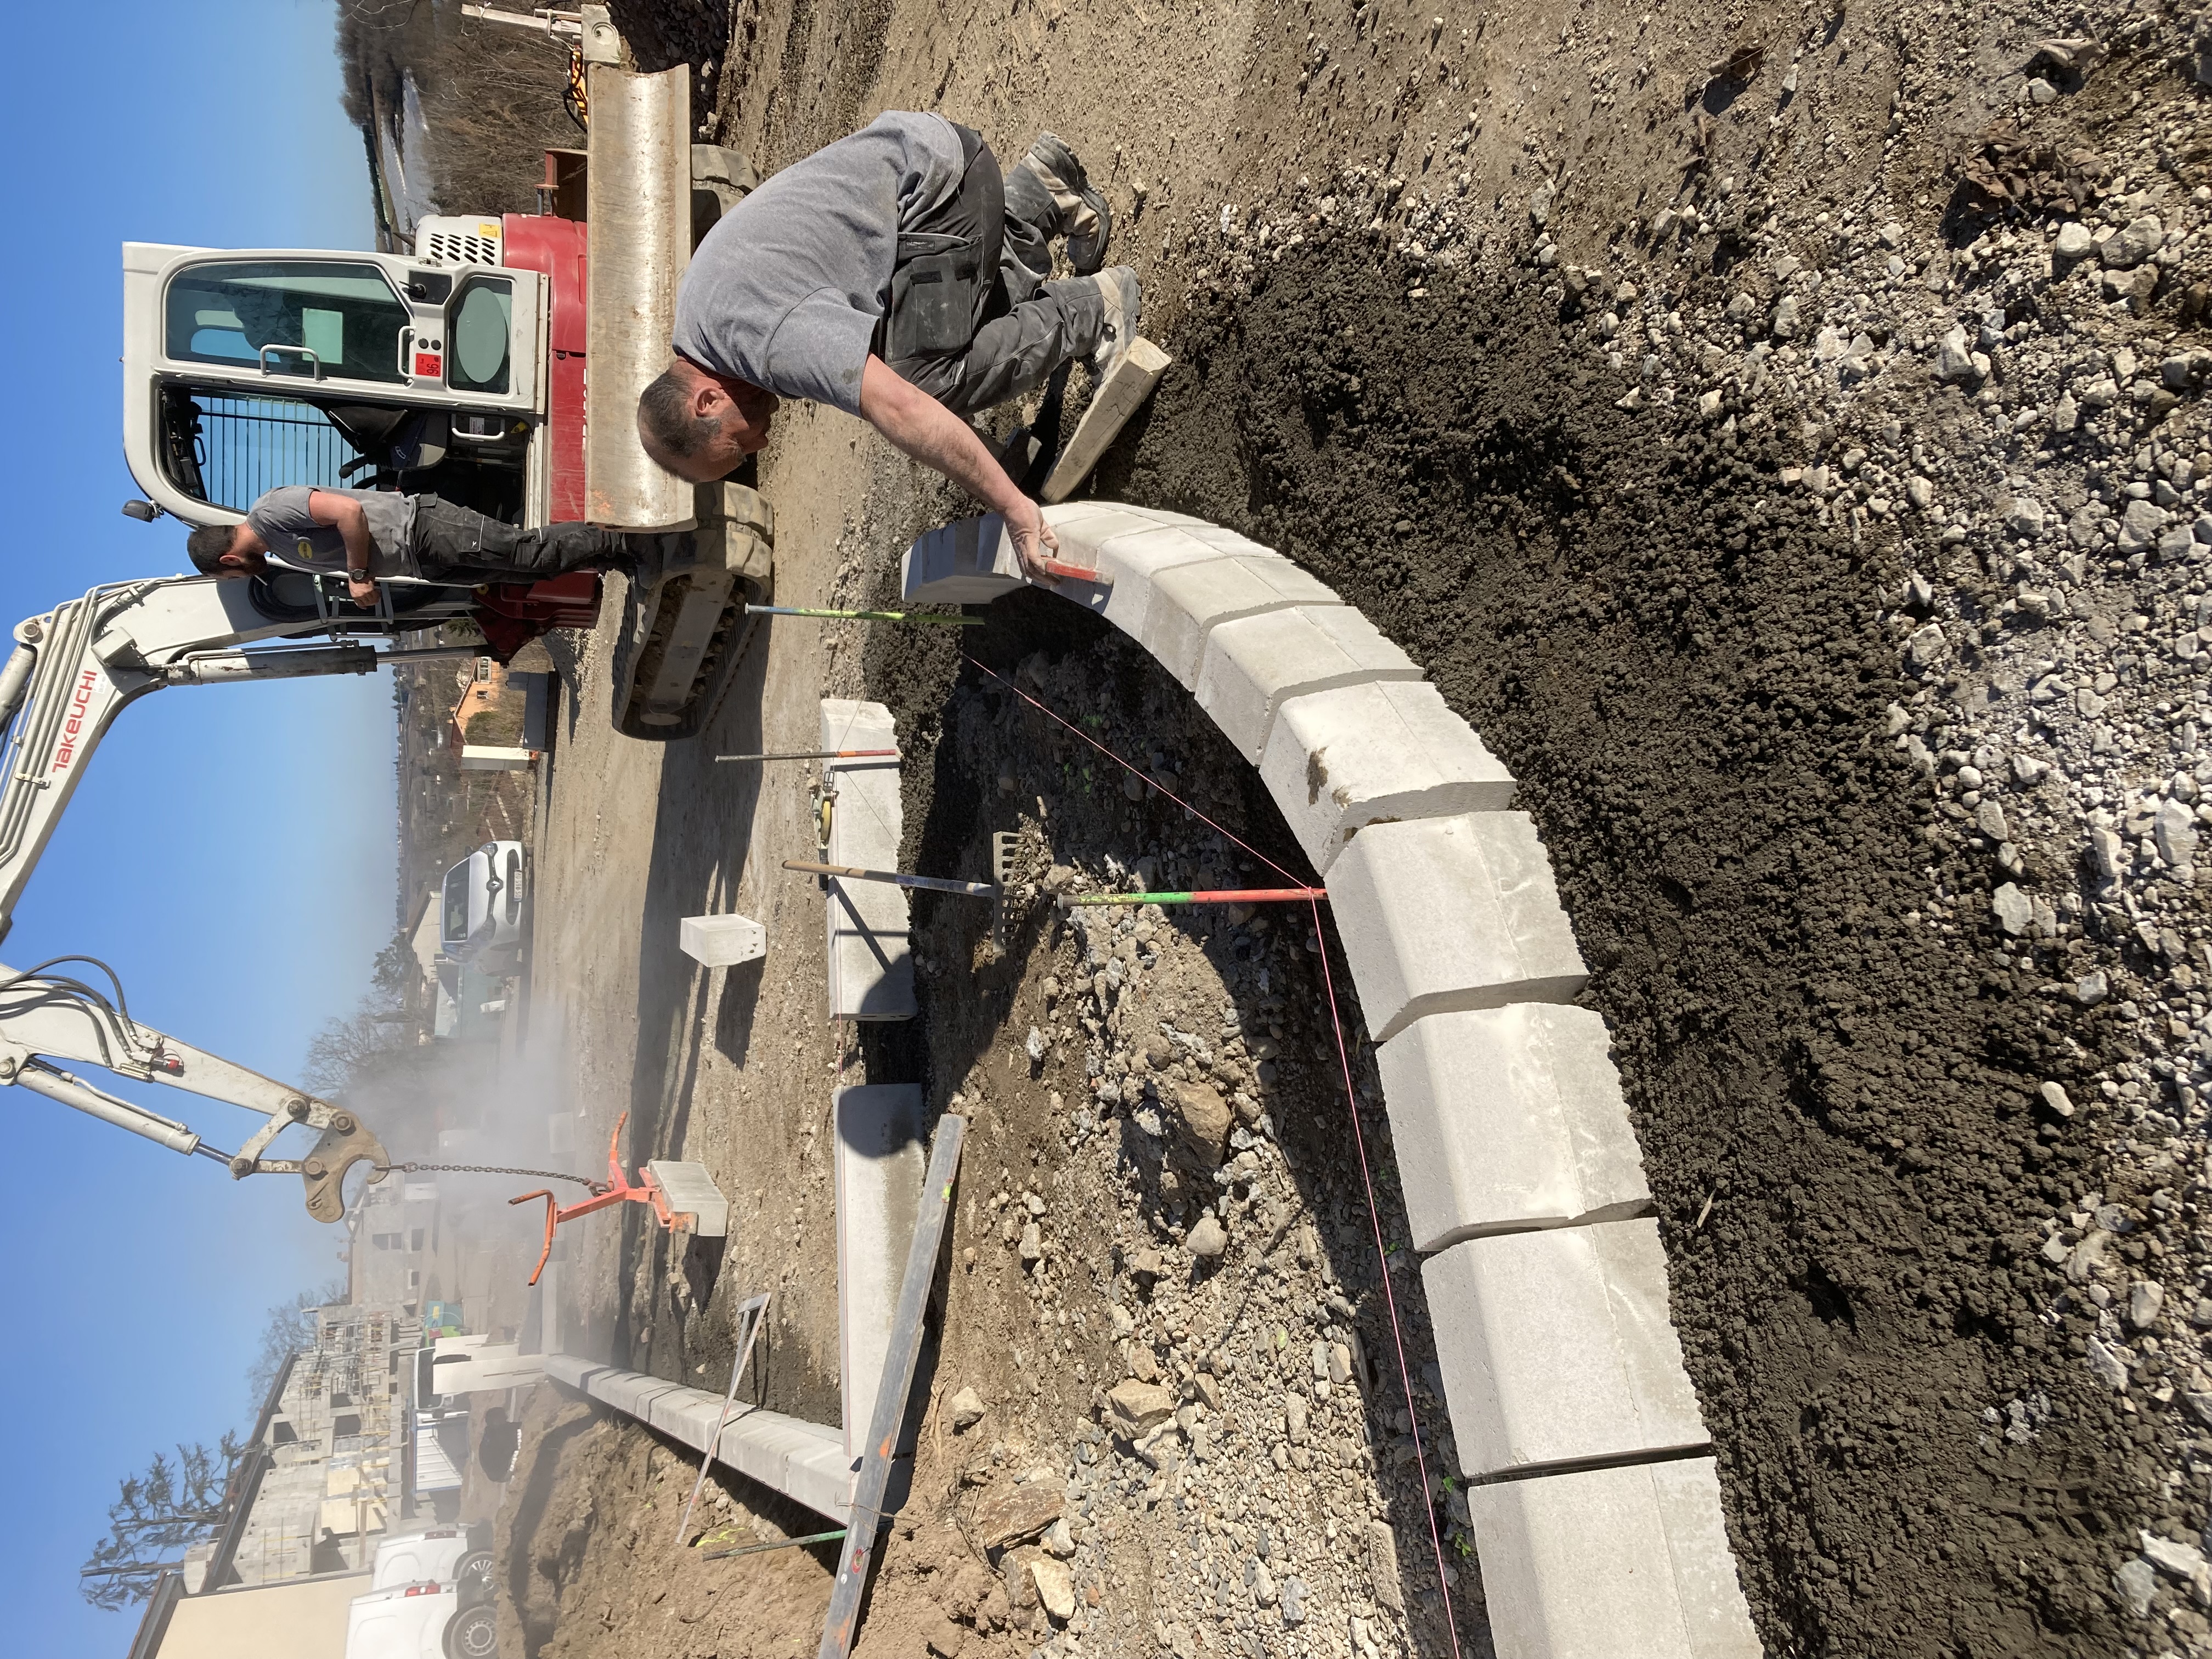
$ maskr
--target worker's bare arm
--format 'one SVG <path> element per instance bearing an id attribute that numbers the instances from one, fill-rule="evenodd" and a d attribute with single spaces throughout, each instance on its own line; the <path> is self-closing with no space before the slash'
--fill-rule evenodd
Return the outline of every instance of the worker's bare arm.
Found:
<path id="1" fill-rule="evenodd" d="M 349 496 L 318 489 L 310 492 L 309 515 L 317 522 L 337 528 L 346 548 L 349 596 L 361 604 L 374 604 L 377 593 L 373 580 L 356 579 L 353 573 L 372 569 L 373 542 L 362 504 Z"/>
<path id="2" fill-rule="evenodd" d="M 1024 570 L 1034 579 L 1044 577 L 1044 559 L 1059 549 L 1056 535 L 1043 521 L 1038 506 L 1018 489 L 972 428 L 927 392 L 910 383 L 872 354 L 865 363 L 860 393 L 860 413 L 885 439 L 903 453 L 941 473 L 1004 517 Z"/>

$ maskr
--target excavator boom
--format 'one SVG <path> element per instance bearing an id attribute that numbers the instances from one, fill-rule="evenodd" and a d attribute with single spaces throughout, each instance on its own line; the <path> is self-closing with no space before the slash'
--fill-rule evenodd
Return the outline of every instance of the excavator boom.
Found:
<path id="1" fill-rule="evenodd" d="M 16 626 L 14 652 L 0 669 L 0 936 L 93 752 L 124 706 L 162 688 L 370 672 L 393 660 L 474 655 L 473 646 L 377 651 L 366 639 L 435 623 L 437 608 L 341 617 L 326 608 L 318 641 L 301 642 L 302 593 L 278 593 L 269 582 L 177 577 L 105 586 Z M 370 1162 L 380 1176 L 390 1162 L 382 1146 L 349 1110 L 178 1041 L 133 1018 L 112 971 L 106 991 L 62 968 L 86 959 L 64 957 L 22 972 L 0 966 L 0 1085 L 20 1085 L 185 1154 L 216 1157 L 237 1176 L 258 1173 L 301 1174 L 310 1214 L 329 1222 L 343 1215 L 343 1180 L 354 1163 Z M 267 1121 L 234 1155 L 217 1152 L 186 1126 L 99 1088 L 62 1067 L 66 1064 L 97 1066 L 117 1076 L 179 1088 L 259 1112 Z M 276 1136 L 296 1123 L 319 1135 L 301 1158 L 269 1157 Z M 458 614 L 470 598 L 461 592 L 445 603 Z M 319 597 L 320 583 L 301 578 Z"/>

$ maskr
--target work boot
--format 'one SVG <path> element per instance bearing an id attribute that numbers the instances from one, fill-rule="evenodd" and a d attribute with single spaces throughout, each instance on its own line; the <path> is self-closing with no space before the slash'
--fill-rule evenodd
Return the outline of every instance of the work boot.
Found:
<path id="1" fill-rule="evenodd" d="M 1111 213 L 1102 194 L 1091 185 L 1083 165 L 1063 139 L 1048 131 L 1042 133 L 1006 179 L 1009 208 L 1041 228 L 1048 237 L 1064 236 L 1073 275 L 1087 277 L 1100 270 L 1111 233 Z M 1041 210 L 1048 198 L 1050 211 Z"/>
<path id="2" fill-rule="evenodd" d="M 1102 383 L 1127 355 L 1137 334 L 1140 302 L 1140 289 L 1137 275 L 1132 267 L 1120 264 L 1096 274 L 1089 279 L 1098 286 L 1103 301 L 1104 320 L 1099 341 L 1087 362 L 1095 378 Z"/>
<path id="3" fill-rule="evenodd" d="M 620 550 L 607 557 L 604 567 L 622 571 L 641 589 L 650 589 L 672 562 L 689 550 L 690 532 L 630 532 L 619 535 Z"/>

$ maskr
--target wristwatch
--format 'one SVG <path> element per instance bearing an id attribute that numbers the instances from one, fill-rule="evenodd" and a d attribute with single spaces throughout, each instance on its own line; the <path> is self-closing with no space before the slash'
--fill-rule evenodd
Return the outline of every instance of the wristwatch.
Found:
<path id="1" fill-rule="evenodd" d="M 368 582 L 371 579 L 370 572 L 366 569 L 357 570 L 349 568 L 345 573 L 349 582 L 359 583 Z"/>

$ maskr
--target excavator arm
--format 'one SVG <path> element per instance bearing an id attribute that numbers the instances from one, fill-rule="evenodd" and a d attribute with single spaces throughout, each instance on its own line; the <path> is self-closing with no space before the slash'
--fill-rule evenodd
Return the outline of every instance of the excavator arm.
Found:
<path id="1" fill-rule="evenodd" d="M 125 705 L 161 688 L 368 672 L 393 660 L 474 655 L 473 646 L 379 651 L 360 639 L 436 623 L 438 611 L 309 616 L 327 642 L 244 647 L 302 630 L 296 607 L 270 606 L 249 582 L 205 578 L 167 578 L 103 586 L 16 626 L 15 651 L 0 671 L 0 726 L 6 730 L 0 800 L 0 937 L 93 750 Z M 59 969 L 86 958 L 62 957 L 23 972 L 0 966 L 0 1085 L 19 1085 L 184 1153 L 216 1158 L 237 1177 L 261 1172 L 301 1174 L 311 1216 L 329 1223 L 343 1216 L 342 1181 L 353 1164 L 369 1160 L 380 1178 L 390 1162 L 379 1140 L 346 1109 L 182 1042 L 133 1019 L 111 970 L 112 994 Z M 269 1120 L 234 1153 L 218 1152 L 186 1126 L 105 1091 L 63 1067 L 95 1065 L 119 1077 L 172 1086 L 257 1111 Z M 295 1123 L 319 1134 L 302 1158 L 267 1156 L 276 1136 Z M 459 591 L 453 604 L 465 612 L 469 595 Z"/>
<path id="2" fill-rule="evenodd" d="M 60 958 L 24 973 L 0 965 L 0 1084 L 19 1085 L 185 1154 L 206 1156 L 225 1163 L 235 1178 L 258 1173 L 297 1173 L 305 1182 L 307 1208 L 317 1221 L 335 1222 L 343 1214 L 343 1181 L 353 1164 L 369 1160 L 378 1180 L 389 1166 L 388 1156 L 376 1137 L 347 1109 L 257 1073 L 146 1026 L 130 1017 L 118 986 L 112 997 L 81 980 L 52 971 L 78 958 Z M 234 1153 L 220 1152 L 185 1125 L 92 1085 L 56 1062 L 97 1065 L 118 1076 L 173 1086 L 259 1112 L 269 1120 Z M 320 1133 L 303 1158 L 270 1158 L 265 1151 L 278 1134 L 295 1123 Z"/>

